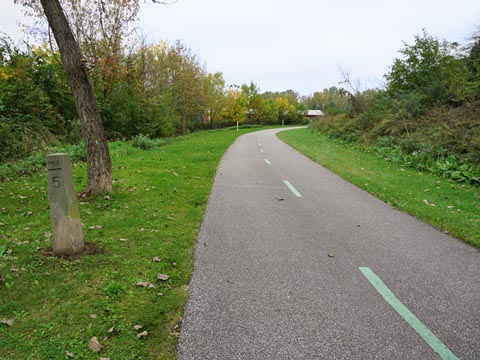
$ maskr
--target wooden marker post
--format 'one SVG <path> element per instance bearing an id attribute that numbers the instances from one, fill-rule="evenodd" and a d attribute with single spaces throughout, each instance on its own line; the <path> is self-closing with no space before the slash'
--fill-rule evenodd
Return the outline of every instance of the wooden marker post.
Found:
<path id="1" fill-rule="evenodd" d="M 74 188 L 73 180 L 72 167 L 69 155 L 59 153 L 47 156 L 46 160 L 47 166 L 48 189 L 49 193 L 51 222 L 53 238 L 53 250 L 55 255 L 72 255 L 83 251 L 84 245 L 79 208 Z"/>

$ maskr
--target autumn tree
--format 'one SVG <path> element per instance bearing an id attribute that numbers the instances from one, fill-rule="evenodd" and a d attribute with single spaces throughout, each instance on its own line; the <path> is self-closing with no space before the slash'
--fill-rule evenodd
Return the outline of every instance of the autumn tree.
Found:
<path id="1" fill-rule="evenodd" d="M 261 115 L 263 103 L 263 100 L 259 93 L 259 89 L 255 83 L 251 82 L 250 84 L 243 84 L 241 87 L 241 96 L 245 99 L 246 105 L 246 112 L 248 121 L 252 123 L 261 123 Z"/>
<path id="2" fill-rule="evenodd" d="M 216 121 L 220 114 L 225 104 L 224 100 L 225 82 L 223 78 L 222 73 L 218 72 L 212 74 L 206 74 L 204 77 L 203 86 L 203 90 L 205 97 L 205 101 L 206 111 L 210 124 L 210 128 L 213 128 L 214 121 Z"/>
<path id="3" fill-rule="evenodd" d="M 246 119 L 247 100 L 242 94 L 238 86 L 232 85 L 227 88 L 225 92 L 224 105 L 221 112 L 221 118 L 225 121 L 237 122 L 241 123 L 245 121 Z"/>

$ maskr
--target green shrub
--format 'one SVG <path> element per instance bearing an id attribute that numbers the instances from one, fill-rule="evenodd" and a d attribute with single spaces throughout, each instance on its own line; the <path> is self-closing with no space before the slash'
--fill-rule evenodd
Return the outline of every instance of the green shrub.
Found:
<path id="1" fill-rule="evenodd" d="M 139 134 L 134 137 L 131 142 L 132 146 L 145 150 L 151 149 L 151 148 L 155 147 L 155 141 L 151 139 L 147 136 L 142 134 Z"/>
<path id="2" fill-rule="evenodd" d="M 72 145 L 68 144 L 63 146 L 52 147 L 45 151 L 38 151 L 23 159 L 15 162 L 7 162 L 1 165 L 0 166 L 0 181 L 3 181 L 11 177 L 22 175 L 31 175 L 45 168 L 45 159 L 47 154 L 56 153 L 65 153 L 69 154 L 73 163 L 84 161 L 86 161 L 86 155 L 85 142 L 81 141 L 78 145 Z"/>

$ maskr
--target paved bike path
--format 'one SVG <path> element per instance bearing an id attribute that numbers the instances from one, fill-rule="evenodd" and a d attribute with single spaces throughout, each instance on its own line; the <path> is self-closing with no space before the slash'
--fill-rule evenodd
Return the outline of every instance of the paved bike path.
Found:
<path id="1" fill-rule="evenodd" d="M 480 359 L 480 255 L 479 251 L 393 208 L 345 181 L 297 152 L 279 140 L 275 134 L 279 130 L 268 130 L 248 134 L 241 137 L 230 147 L 220 164 L 196 245 L 194 271 L 190 286 L 190 294 L 178 347 L 178 359 L 434 359 L 445 358 Z M 362 271 L 369 268 L 426 329 L 415 329 L 386 300 Z M 429 331 L 438 342 L 436 347 L 425 342 L 429 335 L 421 331 Z"/>

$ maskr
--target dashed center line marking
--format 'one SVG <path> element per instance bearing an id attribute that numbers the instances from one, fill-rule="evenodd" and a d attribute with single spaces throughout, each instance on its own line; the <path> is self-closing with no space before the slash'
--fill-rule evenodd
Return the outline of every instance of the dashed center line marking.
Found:
<path id="1" fill-rule="evenodd" d="M 285 180 L 284 181 L 284 182 L 286 185 L 292 192 L 296 197 L 302 197 L 302 196 L 289 181 Z"/>
<path id="2" fill-rule="evenodd" d="M 448 360 L 458 360 L 458 358 L 452 353 L 450 349 L 446 346 L 408 309 L 370 268 L 366 267 L 359 267 L 360 270 L 371 284 L 384 299 L 423 339 L 440 357 L 441 359 Z"/>
<path id="3" fill-rule="evenodd" d="M 265 160 L 264 158 L 265 162 L 269 165 L 271 165 L 271 162 L 269 160 L 265 158 Z"/>

